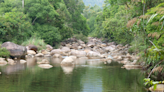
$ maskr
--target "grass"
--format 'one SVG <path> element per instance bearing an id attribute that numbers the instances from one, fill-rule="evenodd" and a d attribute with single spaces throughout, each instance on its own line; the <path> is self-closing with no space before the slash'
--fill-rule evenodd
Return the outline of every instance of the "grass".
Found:
<path id="1" fill-rule="evenodd" d="M 40 37 L 33 37 L 35 36 L 32 37 L 21 44 L 25 46 L 32 45 L 34 45 L 38 47 L 38 50 L 45 49 L 47 44 L 43 41 L 45 40 L 38 38 Z"/>

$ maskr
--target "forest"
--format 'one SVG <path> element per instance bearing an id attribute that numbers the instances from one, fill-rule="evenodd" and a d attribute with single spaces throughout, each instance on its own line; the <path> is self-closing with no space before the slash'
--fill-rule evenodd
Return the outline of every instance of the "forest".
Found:
<path id="1" fill-rule="evenodd" d="M 105 0 L 103 5 L 103 9 L 98 5 L 88 5 L 90 4 L 85 5 L 84 3 L 91 3 L 87 0 L 41 0 L 0 0 L 0 43 L 4 42 L 9 41 L 20 44 L 31 39 L 37 38 L 44 40 L 44 42 L 53 46 L 57 46 L 60 42 L 68 38 L 75 36 L 82 37 L 80 38 L 87 37 L 93 37 L 102 38 L 104 41 L 115 42 L 123 45 L 128 44 L 132 47 L 129 49 L 129 53 L 134 53 L 141 57 L 140 62 L 144 62 L 146 67 L 145 68 L 146 72 L 151 72 L 154 68 L 159 67 L 163 67 L 164 54 L 164 0 Z M 145 74 L 152 79 L 158 81 L 163 80 L 164 76 L 163 69 L 154 73 L 151 77 L 151 73 Z M 151 84 L 155 83 L 147 79 L 146 82 Z"/>

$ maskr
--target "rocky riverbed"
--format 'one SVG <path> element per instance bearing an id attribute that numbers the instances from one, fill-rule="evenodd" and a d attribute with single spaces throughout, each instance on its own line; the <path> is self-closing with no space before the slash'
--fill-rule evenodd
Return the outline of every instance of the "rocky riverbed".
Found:
<path id="1" fill-rule="evenodd" d="M 116 44 L 115 42 L 102 42 L 101 39 L 89 37 L 88 39 L 88 43 L 84 43 L 84 42 L 75 38 L 70 38 L 62 42 L 61 41 L 61 46 L 57 49 L 53 49 L 53 47 L 49 45 L 46 46 L 46 49 L 38 51 L 37 53 L 33 50 L 27 50 L 27 53 L 26 58 L 43 57 L 51 57 L 55 60 L 56 59 L 61 60 L 57 62 L 62 66 L 71 66 L 76 65 L 91 64 L 98 64 L 102 63 L 105 64 L 109 64 L 112 62 L 117 62 L 123 64 L 123 67 L 121 68 L 132 69 L 140 68 L 143 67 L 136 62 L 139 60 L 139 57 L 135 55 L 132 55 L 128 53 L 128 49 L 130 48 L 129 44 L 124 46 L 120 44 Z M 36 63 L 41 67 L 51 68 L 52 66 L 48 63 L 50 63 L 49 60 L 45 59 L 43 59 Z M 13 65 L 15 64 L 15 61 L 11 59 L 7 59 L 8 63 L 4 58 L 1 58 L 0 61 L 0 65 L 4 65 L 8 64 Z M 20 60 L 20 63 L 26 63 L 26 61 L 24 60 Z"/>

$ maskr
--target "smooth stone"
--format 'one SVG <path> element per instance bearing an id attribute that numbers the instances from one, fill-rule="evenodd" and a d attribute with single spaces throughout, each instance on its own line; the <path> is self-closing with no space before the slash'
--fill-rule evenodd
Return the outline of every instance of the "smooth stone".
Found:
<path id="1" fill-rule="evenodd" d="M 12 59 L 7 59 L 9 65 L 15 65 L 17 63 Z"/>
<path id="2" fill-rule="evenodd" d="M 27 55 L 36 55 L 36 52 L 32 50 L 27 50 Z"/>
<path id="3" fill-rule="evenodd" d="M 48 64 L 41 64 L 37 66 L 41 67 L 39 68 L 49 69 L 53 67 L 52 65 Z"/>
<path id="4" fill-rule="evenodd" d="M 45 55 L 41 53 L 39 53 L 34 56 L 39 57 L 43 57 Z"/>
<path id="5" fill-rule="evenodd" d="M 20 63 L 23 64 L 27 62 L 26 60 L 20 60 Z"/>

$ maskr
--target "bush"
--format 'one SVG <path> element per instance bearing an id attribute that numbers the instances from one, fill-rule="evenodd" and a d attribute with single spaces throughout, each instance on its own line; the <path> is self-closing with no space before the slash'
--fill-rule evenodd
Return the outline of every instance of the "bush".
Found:
<path id="1" fill-rule="evenodd" d="M 88 40 L 87 36 L 86 36 L 81 33 L 79 34 L 75 34 L 73 37 L 77 38 L 76 39 L 84 41 L 86 44 L 88 41 Z"/>
<path id="2" fill-rule="evenodd" d="M 5 48 L 0 48 L 0 57 L 6 58 L 10 56 L 10 52 Z"/>
<path id="3" fill-rule="evenodd" d="M 26 46 L 30 45 L 34 45 L 38 47 L 38 50 L 45 49 L 46 48 L 46 44 L 43 39 L 39 38 L 37 33 L 33 33 L 35 34 L 29 39 L 22 43 L 22 45 Z"/>

